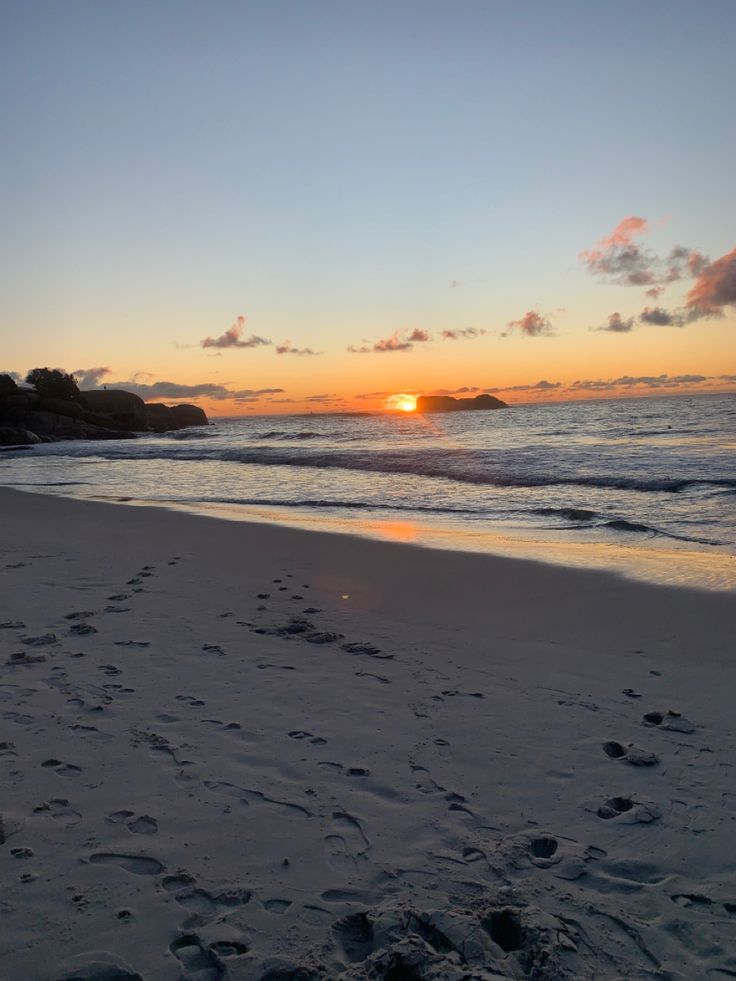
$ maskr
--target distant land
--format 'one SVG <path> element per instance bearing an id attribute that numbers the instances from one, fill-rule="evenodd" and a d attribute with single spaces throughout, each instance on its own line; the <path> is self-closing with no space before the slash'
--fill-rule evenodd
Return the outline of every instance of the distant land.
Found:
<path id="1" fill-rule="evenodd" d="M 482 394 L 472 398 L 465 398 L 459 399 L 449 396 L 418 396 L 416 402 L 416 411 L 420 413 L 443 412 L 488 410 L 507 408 L 508 404 L 494 396 L 486 394 Z"/>

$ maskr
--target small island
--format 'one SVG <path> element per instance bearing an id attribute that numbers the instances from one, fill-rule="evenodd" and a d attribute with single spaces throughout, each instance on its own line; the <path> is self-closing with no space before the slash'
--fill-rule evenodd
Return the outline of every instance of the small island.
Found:
<path id="1" fill-rule="evenodd" d="M 56 369 L 40 368 L 29 372 L 24 386 L 18 385 L 8 374 L 0 374 L 0 447 L 29 446 L 39 443 L 72 440 L 98 440 L 135 438 L 140 433 L 162 433 L 190 427 L 208 425 L 207 415 L 200 407 L 189 404 L 169 406 L 159 403 L 145 403 L 137 394 L 119 389 L 80 390 L 74 377 Z"/>
<path id="2" fill-rule="evenodd" d="M 463 411 L 493 410 L 509 407 L 506 403 L 494 396 L 487 394 L 482 394 L 472 398 L 465 398 L 457 399 L 453 397 L 440 395 L 418 396 L 416 402 L 416 413 L 448 412 Z"/>

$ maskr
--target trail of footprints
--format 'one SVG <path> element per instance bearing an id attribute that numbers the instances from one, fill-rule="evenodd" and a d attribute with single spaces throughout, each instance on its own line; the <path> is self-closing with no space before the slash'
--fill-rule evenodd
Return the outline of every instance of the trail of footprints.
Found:
<path id="1" fill-rule="evenodd" d="M 185 915 L 181 934 L 169 947 L 187 977 L 210 981 L 224 977 L 227 959 L 246 953 L 248 946 L 240 937 L 203 944 L 195 929 L 230 909 L 247 905 L 254 896 L 249 888 L 232 888 L 213 892 L 199 886 L 187 872 L 168 874 L 161 860 L 146 854 L 99 850 L 87 856 L 91 865 L 118 867 L 130 875 L 157 878 L 162 894 L 169 895 Z M 606 856 L 601 849 L 583 847 L 550 834 L 514 836 L 501 845 L 514 862 L 525 862 L 565 879 L 575 879 Z M 313 619 L 323 611 L 310 606 L 276 626 L 238 620 L 255 633 L 302 641 L 319 646 L 336 645 L 346 654 L 391 662 L 395 657 L 368 643 L 346 641 L 342 633 L 318 627 Z M 345 810 L 333 809 L 324 839 L 326 861 L 341 875 L 353 873 L 366 861 L 372 845 L 361 822 Z M 385 944 L 374 914 L 359 911 L 333 922 L 332 931 L 349 964 L 368 962 Z M 530 934 L 530 910 L 508 908 L 488 912 L 481 924 L 482 932 L 506 953 L 524 948 Z M 594 812 L 599 819 L 623 824 L 650 823 L 661 817 L 658 805 L 635 794 L 616 794 L 599 802 Z M 267 796 L 261 791 L 217 780 L 201 780 L 201 786 L 209 793 L 237 800 L 244 806 L 264 806 L 310 819 L 312 811 L 300 804 Z M 616 765 L 644 769 L 658 766 L 658 755 L 631 742 L 608 741 L 601 744 L 602 755 Z M 736 902 L 714 900 L 699 893 L 672 893 L 671 902 L 684 909 L 730 918 L 736 915 Z M 450 810 L 473 816 L 463 797 L 436 784 L 427 768 L 412 762 L 417 793 L 442 795 Z M 692 734 L 697 726 L 671 709 L 645 712 L 640 720 L 643 727 L 676 734 Z M 403 935 L 413 931 L 436 950 L 460 950 L 451 938 L 417 913 L 413 919 L 404 917 Z M 106 820 L 137 836 L 156 836 L 159 824 L 154 817 L 125 809 L 107 814 Z M 147 743 L 152 756 L 171 761 L 177 772 L 177 782 L 193 764 L 156 733 L 137 733 L 134 737 Z M 125 584 L 136 589 L 110 595 L 102 613 L 116 616 L 132 611 L 128 603 L 154 573 L 154 566 L 145 566 Z M 66 797 L 53 797 L 35 807 L 35 813 L 70 828 L 79 823 L 82 817 Z M 80 710 L 95 711 L 94 700 L 108 704 L 115 695 L 133 693 L 134 689 L 108 684 L 101 691 L 92 686 L 69 701 Z M 68 637 L 90 637 L 98 631 L 89 621 L 98 614 L 84 609 L 67 614 Z M 53 632 L 34 636 L 27 633 L 19 638 L 24 648 L 53 652 L 64 642 Z M 60 778 L 73 778 L 82 772 L 75 764 L 49 757 L 40 765 Z M 326 770 L 357 778 L 369 776 L 369 769 L 321 759 L 316 765 Z M 471 844 L 464 847 L 458 860 L 469 866 L 479 863 L 490 872 L 490 858 L 483 849 Z M 375 978 L 422 978 L 398 959 L 382 974 L 377 966 Z M 325 902 L 361 902 L 360 892 L 333 888 L 322 895 Z M 291 730 L 287 737 L 314 747 L 325 746 L 328 740 L 305 730 Z M 241 730 L 240 723 L 203 718 L 200 723 L 236 736 Z M 284 915 L 292 905 L 291 899 L 271 898 L 263 902 L 264 909 L 275 915 Z M 448 688 L 432 698 L 437 702 L 458 697 L 482 699 L 484 694 Z M 12 656 L 10 663 L 19 668 L 42 663 L 45 657 L 24 652 Z M 200 710 L 207 703 L 193 694 L 175 695 L 183 710 Z M 226 647 L 214 643 L 201 646 L 205 656 L 226 657 Z M 19 725 L 31 724 L 32 716 L 6 711 L 2 716 Z M 387 676 L 358 669 L 355 676 L 390 685 Z M 269 613 L 270 592 L 259 592 L 257 614 Z M 21 845 L 10 852 L 16 859 L 33 860 L 33 850 Z M 121 647 L 145 649 L 149 641 L 128 639 L 113 642 Z M 0 623 L 0 630 L 25 631 L 26 624 L 15 619 Z M 448 741 L 437 738 L 433 743 L 439 755 L 447 757 L 451 751 Z M 98 669 L 109 678 L 121 674 L 120 667 L 106 663 Z M 163 712 L 156 718 L 164 724 L 178 721 L 177 715 Z M 291 592 L 281 579 L 272 580 L 279 593 Z M 308 978 L 309 974 L 285 972 L 278 978 Z M 0 743 L 0 753 L 14 753 L 13 743 Z M 282 600 L 303 602 L 303 593 L 295 592 Z M 642 698 L 634 689 L 625 689 L 623 694 L 632 700 Z M 292 666 L 263 664 L 257 667 L 293 670 Z M 64 690 L 63 670 L 52 683 Z M 133 914 L 122 909 L 117 916 L 123 921 Z M 98 732 L 95 726 L 74 726 L 87 732 Z M 331 914 L 314 906 L 314 915 Z M 568 936 L 563 925 L 557 936 Z M 430 717 L 417 711 L 418 718 Z"/>

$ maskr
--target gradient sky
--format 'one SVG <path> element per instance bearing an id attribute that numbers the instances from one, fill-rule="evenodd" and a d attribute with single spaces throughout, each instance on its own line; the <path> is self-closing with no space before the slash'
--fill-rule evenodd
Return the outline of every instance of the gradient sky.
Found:
<path id="1" fill-rule="evenodd" d="M 190 400 L 210 387 L 201 404 L 217 414 L 326 408 L 380 408 L 386 392 L 487 388 L 510 400 L 736 388 L 736 260 L 735 129 L 731 119 L 736 80 L 734 1 L 564 2 L 275 0 L 259 2 L 0 0 L 0 102 L 2 117 L 0 284 L 0 370 L 110 368 L 99 383 L 134 382 L 151 398 Z M 695 251 L 693 264 L 656 299 L 644 294 L 668 276 L 667 256 L 675 245 Z M 636 247 L 652 280 L 635 286 L 620 284 L 621 250 Z M 202 347 L 202 340 L 221 337 L 243 316 L 241 341 L 253 335 L 273 342 L 250 347 Z M 393 337 L 403 342 L 414 332 L 431 335 L 405 350 L 352 353 Z M 664 310 L 679 326 L 640 323 L 646 306 Z M 704 269 L 714 306 L 688 298 Z M 633 215 L 648 222 L 606 244 L 616 226 Z M 472 329 L 478 336 L 443 340 L 441 332 Z M 626 330 L 599 330 L 615 312 Z M 603 266 L 580 257 L 585 251 L 603 254 Z M 319 354 L 276 353 L 277 345 Z"/>

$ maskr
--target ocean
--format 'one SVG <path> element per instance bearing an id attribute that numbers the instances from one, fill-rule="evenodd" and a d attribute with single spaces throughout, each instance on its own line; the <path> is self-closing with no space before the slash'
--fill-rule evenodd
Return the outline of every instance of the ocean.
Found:
<path id="1" fill-rule="evenodd" d="M 520 405 L 497 411 L 444 414 L 322 414 L 215 419 L 209 427 L 124 441 L 49 443 L 0 455 L 0 485 L 40 492 L 134 504 L 172 507 L 237 520 L 264 521 L 406 542 L 421 546 L 472 550 L 609 570 L 655 582 L 711 589 L 736 589 L 736 394 Z"/>

